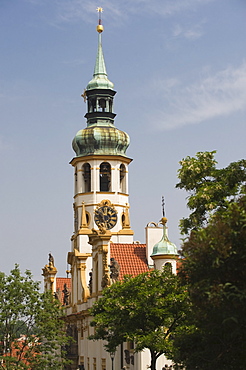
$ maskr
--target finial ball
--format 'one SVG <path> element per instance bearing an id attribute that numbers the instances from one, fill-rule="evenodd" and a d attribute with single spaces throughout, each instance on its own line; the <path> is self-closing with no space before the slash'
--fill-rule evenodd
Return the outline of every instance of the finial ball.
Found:
<path id="1" fill-rule="evenodd" d="M 166 217 L 162 217 L 160 221 L 160 224 L 161 222 L 164 226 L 166 224 L 168 220 L 167 219 Z"/>
<path id="2" fill-rule="evenodd" d="M 97 25 L 97 31 L 98 33 L 102 33 L 104 29 L 103 25 Z"/>

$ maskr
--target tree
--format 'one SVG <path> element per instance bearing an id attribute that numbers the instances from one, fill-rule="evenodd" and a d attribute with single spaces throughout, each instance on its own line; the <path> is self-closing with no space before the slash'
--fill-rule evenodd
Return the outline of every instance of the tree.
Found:
<path id="1" fill-rule="evenodd" d="M 90 326 L 95 326 L 95 334 L 89 337 L 90 339 L 97 340 L 101 339 L 107 342 L 105 347 L 108 352 L 115 352 L 118 345 L 128 341 L 134 341 L 135 345 L 135 352 L 139 352 L 146 348 L 151 352 L 151 370 L 156 370 L 156 359 L 163 354 L 167 356 L 171 356 L 173 350 L 172 346 L 173 338 L 178 327 L 184 323 L 187 311 L 189 310 L 189 302 L 187 299 L 187 292 L 180 282 L 178 277 L 172 273 L 168 265 L 162 272 L 155 270 L 141 274 L 135 277 L 125 276 L 123 280 L 115 283 L 103 291 L 103 297 L 98 300 L 93 306 L 90 312 L 94 316 Z"/>
<path id="2" fill-rule="evenodd" d="M 241 195 L 246 193 L 246 160 L 243 159 L 237 162 L 233 162 L 225 168 L 219 169 L 216 168 L 217 161 L 213 158 L 216 151 L 210 152 L 198 152 L 196 157 L 187 157 L 180 162 L 181 167 L 178 172 L 178 176 L 180 181 L 175 187 L 186 190 L 189 194 L 187 202 L 188 208 L 193 211 L 188 217 L 181 220 L 180 226 L 182 234 L 188 234 L 190 230 L 196 229 L 206 225 L 210 215 L 216 211 L 225 211 L 230 203 L 238 199 Z"/>
<path id="3" fill-rule="evenodd" d="M 183 231 L 191 231 L 183 246 L 182 253 L 184 257 L 181 270 L 181 275 L 188 286 L 192 307 L 192 325 L 188 331 L 182 331 L 175 337 L 176 357 L 186 365 L 187 370 L 192 369 L 206 370 L 219 369 L 245 369 L 246 365 L 246 262 L 246 202 L 245 187 L 246 171 L 245 160 L 233 163 L 224 169 L 216 170 L 213 158 L 213 153 L 198 153 L 197 158 L 189 158 L 181 162 L 183 167 L 180 171 L 181 183 L 177 185 L 192 192 L 188 200 L 189 207 L 195 211 L 182 224 Z M 188 177 L 189 166 L 196 164 L 195 173 Z"/>
<path id="4" fill-rule="evenodd" d="M 41 294 L 38 282 L 33 281 L 30 271 L 26 271 L 23 277 L 17 264 L 15 267 L 8 276 L 1 272 L 0 275 L 0 346 L 1 350 L 0 357 L 0 369 L 16 370 L 19 369 L 29 369 L 42 370 L 47 369 L 60 370 L 63 363 L 65 363 L 64 356 L 61 346 L 65 345 L 67 341 L 63 328 L 64 324 L 61 318 L 62 312 L 57 301 L 54 300 L 50 292 Z"/>

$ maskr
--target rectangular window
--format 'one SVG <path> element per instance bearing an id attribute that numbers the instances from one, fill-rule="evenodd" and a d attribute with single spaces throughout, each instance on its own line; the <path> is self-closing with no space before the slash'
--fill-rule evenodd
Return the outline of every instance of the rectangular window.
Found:
<path id="1" fill-rule="evenodd" d="M 101 370 L 106 370 L 106 359 L 102 359 L 101 361 L 102 367 L 101 365 Z"/>

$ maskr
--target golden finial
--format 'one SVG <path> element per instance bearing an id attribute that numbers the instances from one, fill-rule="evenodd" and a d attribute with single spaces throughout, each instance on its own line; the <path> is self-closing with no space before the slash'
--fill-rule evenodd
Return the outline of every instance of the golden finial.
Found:
<path id="1" fill-rule="evenodd" d="M 167 221 L 168 221 L 166 217 L 162 217 L 160 221 L 161 224 L 166 225 Z"/>
<path id="2" fill-rule="evenodd" d="M 99 21 L 97 27 L 97 32 L 99 33 L 103 32 L 104 28 L 102 24 L 101 13 L 102 15 L 103 9 L 102 7 L 98 7 L 97 10 L 99 14 Z"/>

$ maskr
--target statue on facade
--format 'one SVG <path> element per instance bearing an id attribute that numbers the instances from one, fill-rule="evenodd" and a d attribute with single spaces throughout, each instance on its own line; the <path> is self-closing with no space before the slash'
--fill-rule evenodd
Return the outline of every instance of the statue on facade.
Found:
<path id="1" fill-rule="evenodd" d="M 64 295 L 63 298 L 63 305 L 69 305 L 69 298 L 70 294 L 67 287 L 67 286 L 65 282 L 64 287 L 62 291 Z"/>
<path id="2" fill-rule="evenodd" d="M 105 273 L 102 278 L 101 285 L 102 289 L 103 289 L 110 285 L 110 282 L 109 277 L 107 273 Z"/>
<path id="3" fill-rule="evenodd" d="M 113 258 L 110 258 L 110 260 L 111 264 L 109 265 L 110 269 L 110 277 L 113 283 L 117 281 L 119 277 L 120 270 L 120 266 L 117 261 Z"/>
<path id="4" fill-rule="evenodd" d="M 50 252 L 49 254 L 49 267 L 52 268 L 54 267 L 54 258 Z"/>
<path id="5" fill-rule="evenodd" d="M 92 272 L 89 272 L 89 282 L 88 286 L 90 294 L 91 296 L 92 292 L 92 278 L 93 280 L 92 274 L 93 276 Z"/>

